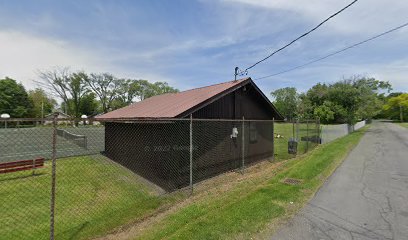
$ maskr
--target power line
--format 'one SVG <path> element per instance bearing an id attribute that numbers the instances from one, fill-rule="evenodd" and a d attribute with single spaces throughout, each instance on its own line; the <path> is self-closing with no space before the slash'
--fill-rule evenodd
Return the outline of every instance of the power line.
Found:
<path id="1" fill-rule="evenodd" d="M 355 0 L 340 10 L 330 16 L 313 28 L 307 32 L 301 35 L 284 46 L 276 50 L 264 58 L 260 60 L 252 65 L 246 68 L 244 71 L 245 72 L 250 69 L 254 67 L 260 63 L 266 60 L 275 54 L 281 51 L 294 43 L 300 39 L 306 36 L 317 29 L 332 18 L 339 14 L 343 11 L 351 6 L 359 0 Z"/>
<path id="2" fill-rule="evenodd" d="M 276 73 L 268 75 L 254 79 L 254 80 L 258 80 L 271 77 L 285 73 L 301 68 L 319 61 L 323 60 L 332 56 L 338 54 L 347 50 L 363 44 L 390 33 L 400 29 L 408 26 L 408 22 L 404 24 L 387 31 L 374 36 L 367 39 L 351 45 L 342 49 L 329 54 L 323 57 L 321 57 L 303 64 Z"/>

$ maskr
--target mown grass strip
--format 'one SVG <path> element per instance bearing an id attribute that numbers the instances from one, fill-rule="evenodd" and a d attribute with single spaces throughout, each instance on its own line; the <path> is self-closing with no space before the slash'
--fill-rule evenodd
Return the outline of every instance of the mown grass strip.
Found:
<path id="1" fill-rule="evenodd" d="M 218 239 L 233 238 L 239 235 L 244 239 L 265 228 L 271 221 L 276 223 L 297 211 L 314 194 L 324 181 L 335 169 L 359 141 L 367 128 L 364 128 L 354 133 L 327 144 L 320 146 L 308 154 L 287 163 L 284 169 L 267 181 L 261 181 L 254 185 L 242 184 L 237 186 L 234 190 L 215 196 L 196 201 L 174 213 L 148 228 L 137 237 L 137 239 Z M 302 183 L 298 185 L 288 185 L 281 182 L 286 177 L 301 179 Z"/>
<path id="2" fill-rule="evenodd" d="M 396 123 L 399 125 L 403 127 L 408 128 L 408 122 L 404 122 L 406 123 Z"/>
<path id="3" fill-rule="evenodd" d="M 87 239 L 97 235 L 104 234 L 114 228 L 145 217 L 156 211 L 164 205 L 174 203 L 177 197 L 171 196 L 160 197 L 149 193 L 148 189 L 135 177 L 133 173 L 109 161 L 100 155 L 95 156 L 87 156 L 58 159 L 57 164 L 57 187 L 56 198 L 55 233 L 57 239 Z M 36 175 L 32 175 L 32 171 L 27 171 L 0 175 L 0 197 L 2 204 L 0 210 L 0 239 L 47 239 L 49 235 L 50 172 L 51 168 L 48 161 L 45 168 L 36 171 Z"/>

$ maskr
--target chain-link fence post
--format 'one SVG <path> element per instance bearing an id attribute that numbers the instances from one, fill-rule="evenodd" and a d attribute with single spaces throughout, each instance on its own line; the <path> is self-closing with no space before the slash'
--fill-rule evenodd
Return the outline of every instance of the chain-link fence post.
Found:
<path id="1" fill-rule="evenodd" d="M 244 127 L 245 122 L 244 115 L 242 118 L 242 148 L 241 146 L 242 150 L 242 165 L 241 174 L 244 174 L 245 162 L 245 125 Z"/>
<path id="2" fill-rule="evenodd" d="M 321 144 L 320 128 L 320 118 L 318 118 L 316 119 L 317 135 L 317 145 Z"/>
<path id="3" fill-rule="evenodd" d="M 273 117 L 272 122 L 272 162 L 275 158 L 275 121 Z"/>
<path id="4" fill-rule="evenodd" d="M 50 213 L 50 240 L 54 240 L 54 226 L 55 206 L 55 200 L 56 180 L 56 156 L 57 128 L 57 118 L 58 114 L 56 112 L 53 117 L 53 126 L 52 147 L 52 166 L 51 187 L 51 192 Z"/>
<path id="5" fill-rule="evenodd" d="M 300 143 L 299 128 L 299 118 L 297 118 L 296 121 L 296 140 Z"/>
<path id="6" fill-rule="evenodd" d="M 306 120 L 306 152 L 310 151 L 309 150 L 309 139 L 310 141 L 309 136 L 309 120 Z"/>
<path id="7" fill-rule="evenodd" d="M 189 158 L 190 162 L 190 186 L 191 194 L 193 194 L 193 130 L 192 115 L 190 115 L 190 132 L 189 130 L 190 143 L 189 154 L 190 154 Z"/>

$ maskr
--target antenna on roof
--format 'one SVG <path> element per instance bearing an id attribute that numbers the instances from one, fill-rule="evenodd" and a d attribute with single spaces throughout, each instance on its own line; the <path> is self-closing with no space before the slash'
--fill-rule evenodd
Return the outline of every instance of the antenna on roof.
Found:
<path id="1" fill-rule="evenodd" d="M 238 76 L 243 76 L 248 74 L 248 71 L 247 70 L 243 71 L 238 68 L 240 67 L 235 67 L 235 71 L 234 75 L 235 79 L 234 81 L 237 81 L 237 76 L 240 75 Z"/>

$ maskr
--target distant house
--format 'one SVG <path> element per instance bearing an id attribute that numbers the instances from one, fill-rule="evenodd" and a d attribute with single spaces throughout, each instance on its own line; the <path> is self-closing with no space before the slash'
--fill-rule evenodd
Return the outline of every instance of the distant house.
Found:
<path id="1" fill-rule="evenodd" d="M 49 125 L 53 123 L 54 115 L 54 114 L 58 114 L 57 117 L 57 119 L 68 119 L 73 117 L 60 111 L 56 111 L 56 112 L 49 114 L 45 116 L 44 117 L 44 125 Z M 65 120 L 58 120 L 57 124 L 69 124 L 72 123 L 68 120 L 64 121 Z"/>
<path id="2" fill-rule="evenodd" d="M 253 121 L 245 124 L 245 148 L 242 152 L 242 138 L 232 136 L 233 129 L 237 130 L 240 137 L 242 122 L 231 120 L 244 118 L 248 120 L 284 120 L 281 115 L 267 98 L 250 78 L 247 78 L 175 93 L 170 93 L 152 97 L 123 108 L 95 117 L 105 123 L 105 152 L 108 157 L 147 179 L 167 190 L 172 190 L 189 185 L 189 136 L 190 116 L 194 119 L 193 124 L 193 172 L 194 182 L 237 168 L 241 166 L 242 154 L 245 154 L 246 164 L 256 162 L 273 156 L 273 126 L 271 122 Z M 228 119 L 231 121 L 218 121 L 214 119 Z M 175 119 L 188 119 L 186 121 Z M 211 119 L 205 121 L 200 119 Z"/>

